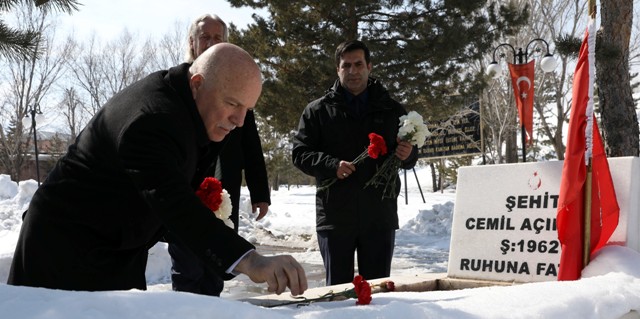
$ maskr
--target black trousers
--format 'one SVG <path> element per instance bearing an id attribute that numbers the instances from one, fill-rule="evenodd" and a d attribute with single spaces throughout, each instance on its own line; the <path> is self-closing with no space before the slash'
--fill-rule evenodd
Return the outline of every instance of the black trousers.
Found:
<path id="1" fill-rule="evenodd" d="M 358 269 L 358 273 L 368 280 L 390 276 L 391 263 L 395 244 L 395 230 L 342 231 L 334 230 L 317 231 L 319 247 L 324 263 L 326 274 L 326 285 L 333 285 L 352 282 L 354 275 L 354 255 L 357 250 Z"/>
<path id="2" fill-rule="evenodd" d="M 171 257 L 172 265 L 171 273 L 172 283 L 172 289 L 175 291 L 180 291 L 212 296 L 220 296 L 224 286 L 224 281 L 214 272 L 207 267 L 191 250 L 174 238 L 168 240 L 168 251 Z"/>

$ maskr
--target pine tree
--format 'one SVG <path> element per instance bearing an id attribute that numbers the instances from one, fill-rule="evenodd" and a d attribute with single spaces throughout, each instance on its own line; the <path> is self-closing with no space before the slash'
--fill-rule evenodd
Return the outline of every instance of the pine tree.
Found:
<path id="1" fill-rule="evenodd" d="M 11 176 L 11 179 L 17 181 L 21 180 L 21 169 L 28 160 L 27 149 L 30 141 L 29 137 L 24 135 L 17 131 L 18 124 L 15 119 L 11 119 L 4 131 L 0 131 L 0 170 Z"/>
<path id="2" fill-rule="evenodd" d="M 0 18 L 0 55 L 8 59 L 19 59 L 28 54 L 37 48 L 37 38 L 40 34 L 33 30 L 21 30 L 9 27 Z M 79 3 L 75 0 L 35 0 L 31 1 L 27 0 L 0 0 L 0 12 L 7 12 L 19 5 L 24 3 L 33 2 L 36 6 L 42 10 L 57 10 L 69 13 L 78 10 Z"/>
<path id="3" fill-rule="evenodd" d="M 258 59 L 263 69 L 265 80 L 262 97 L 258 103 L 265 106 L 257 109 L 282 133 L 295 128 L 304 106 L 324 93 L 337 78 L 334 54 L 336 46 L 345 40 L 358 39 L 367 43 L 372 53 L 372 76 L 377 78 L 410 110 L 436 116 L 456 102 L 456 97 L 467 98 L 469 94 L 476 94 L 482 84 L 481 75 L 465 71 L 465 63 L 478 59 L 487 53 L 496 37 L 514 32 L 515 28 L 526 21 L 528 10 L 516 11 L 509 3 L 488 5 L 486 0 L 445 1 L 391 0 L 320 1 L 228 0 L 235 7 L 245 6 L 268 9 L 269 17 L 254 16 L 255 22 L 240 32 L 232 25 L 230 40 L 246 49 Z"/>

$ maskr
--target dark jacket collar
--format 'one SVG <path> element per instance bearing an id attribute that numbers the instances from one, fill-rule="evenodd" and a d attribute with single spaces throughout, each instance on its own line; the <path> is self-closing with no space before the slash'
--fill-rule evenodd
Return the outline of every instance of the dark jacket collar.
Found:
<path id="1" fill-rule="evenodd" d="M 378 101 L 384 101 L 389 97 L 387 89 L 375 78 L 369 77 L 367 87 L 367 104 L 373 109 L 380 107 Z M 341 99 L 346 102 L 347 101 L 345 93 L 346 91 L 341 86 L 340 81 L 338 78 L 334 83 L 332 87 L 328 90 L 325 96 L 334 101 L 334 103 L 340 104 L 338 101 Z M 362 94 L 358 95 L 362 97 Z"/>
<path id="2" fill-rule="evenodd" d="M 358 95 L 357 96 L 353 94 L 346 89 L 341 85 L 339 85 L 339 90 L 344 94 L 346 102 L 349 104 L 353 103 L 354 98 L 355 99 L 359 99 L 362 104 L 366 104 L 367 103 L 368 95 L 368 89 L 366 89 Z"/>
<path id="3" fill-rule="evenodd" d="M 189 73 L 189 67 L 192 65 L 188 63 L 184 63 L 169 69 L 165 79 L 176 92 L 184 102 L 187 107 L 187 110 L 192 118 L 195 127 L 197 142 L 199 146 L 208 146 L 211 142 L 208 137 L 208 135 L 204 123 L 199 113 L 189 85 L 190 74 Z"/>

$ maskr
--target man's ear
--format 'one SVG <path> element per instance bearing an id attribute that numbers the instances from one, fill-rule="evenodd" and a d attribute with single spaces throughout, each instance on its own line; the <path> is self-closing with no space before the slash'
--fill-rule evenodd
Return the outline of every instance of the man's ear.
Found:
<path id="1" fill-rule="evenodd" d="M 204 82 L 204 77 L 200 74 L 198 73 L 191 76 L 189 83 L 193 98 L 196 99 L 197 93 L 202 87 Z"/>

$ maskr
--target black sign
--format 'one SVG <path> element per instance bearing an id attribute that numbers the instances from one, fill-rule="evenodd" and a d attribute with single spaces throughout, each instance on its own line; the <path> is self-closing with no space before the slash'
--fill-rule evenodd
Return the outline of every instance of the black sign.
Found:
<path id="1" fill-rule="evenodd" d="M 481 154 L 482 152 L 480 107 L 479 102 L 476 101 L 469 106 L 463 109 L 448 119 L 427 123 L 427 126 L 432 135 L 427 138 L 424 146 L 419 149 L 419 158 L 434 158 Z"/>

